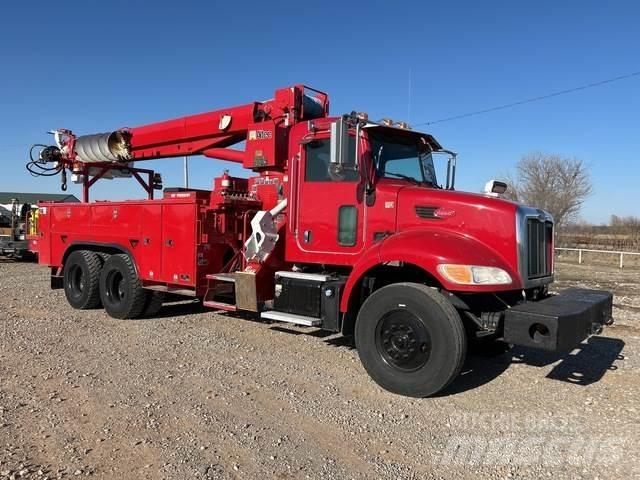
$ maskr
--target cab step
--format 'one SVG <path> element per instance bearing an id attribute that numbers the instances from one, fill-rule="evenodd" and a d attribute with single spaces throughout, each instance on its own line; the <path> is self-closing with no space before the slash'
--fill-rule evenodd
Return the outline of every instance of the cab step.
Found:
<path id="1" fill-rule="evenodd" d="M 274 311 L 267 311 L 261 313 L 261 318 L 266 319 L 296 324 L 311 327 L 321 326 L 322 320 L 319 318 L 311 317 L 292 314 L 290 313 Z"/>
<path id="2" fill-rule="evenodd" d="M 230 282 L 235 283 L 235 277 L 234 273 L 216 273 L 214 274 L 208 274 L 207 273 L 206 278 L 210 280 L 216 280 L 222 282 Z"/>

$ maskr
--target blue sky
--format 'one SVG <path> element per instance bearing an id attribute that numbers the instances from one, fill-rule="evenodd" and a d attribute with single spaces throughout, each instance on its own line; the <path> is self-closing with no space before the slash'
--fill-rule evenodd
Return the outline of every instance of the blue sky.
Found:
<path id="1" fill-rule="evenodd" d="M 93 133 L 269 98 L 276 88 L 302 82 L 330 93 L 333 114 L 363 109 L 374 119 L 386 117 L 417 123 L 499 105 L 640 70 L 640 3 L 632 1 L 443 2 L 378 0 L 367 2 L 328 1 L 322 2 L 100 1 L 11 2 L 3 7 L 3 27 L 0 31 L 0 51 L 3 65 L 0 80 L 0 190 L 59 191 L 58 179 L 31 178 L 24 168 L 29 143 L 52 141 L 45 131 L 63 126 L 80 134 Z M 584 205 L 582 217 L 593 222 L 606 222 L 611 214 L 640 216 L 640 120 L 640 77 L 489 114 L 426 127 L 442 144 L 459 152 L 458 188 L 477 192 L 487 180 L 510 169 L 521 156 L 535 149 L 583 158 L 591 167 L 595 193 Z M 213 176 L 234 165 L 197 157 L 191 161 L 191 185 L 207 189 Z M 143 195 L 133 182 L 119 180 L 96 183 L 93 198 L 135 198 Z M 182 184 L 181 160 L 147 162 L 163 174 L 166 186 Z M 408 99 L 409 71 L 412 85 L 410 109 Z M 71 185 L 69 191 L 78 194 L 79 188 Z"/>

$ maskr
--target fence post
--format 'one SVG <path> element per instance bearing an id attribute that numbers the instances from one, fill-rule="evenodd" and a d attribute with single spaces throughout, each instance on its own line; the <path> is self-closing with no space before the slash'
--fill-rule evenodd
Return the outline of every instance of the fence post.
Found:
<path id="1" fill-rule="evenodd" d="M 623 255 L 624 255 L 621 251 L 620 256 L 619 268 L 622 269 L 623 267 Z"/>
<path id="2" fill-rule="evenodd" d="M 578 251 L 578 263 L 581 264 L 582 264 L 582 251 L 580 248 Z"/>

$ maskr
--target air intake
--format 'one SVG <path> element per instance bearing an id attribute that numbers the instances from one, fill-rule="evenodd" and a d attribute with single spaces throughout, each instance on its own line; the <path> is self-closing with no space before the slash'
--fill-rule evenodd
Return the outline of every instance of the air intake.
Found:
<path id="1" fill-rule="evenodd" d="M 418 205 L 415 208 L 416 215 L 421 218 L 428 219 L 440 219 L 435 213 L 440 207 L 436 206 L 423 206 Z"/>

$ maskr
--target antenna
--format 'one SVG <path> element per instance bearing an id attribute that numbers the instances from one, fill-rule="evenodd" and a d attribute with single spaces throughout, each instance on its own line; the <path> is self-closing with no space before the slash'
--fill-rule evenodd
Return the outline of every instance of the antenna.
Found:
<path id="1" fill-rule="evenodd" d="M 411 108 L 412 86 L 412 71 L 411 67 L 409 67 L 408 78 L 408 93 L 407 114 L 407 123 L 409 123 L 410 125 L 411 119 Z"/>

